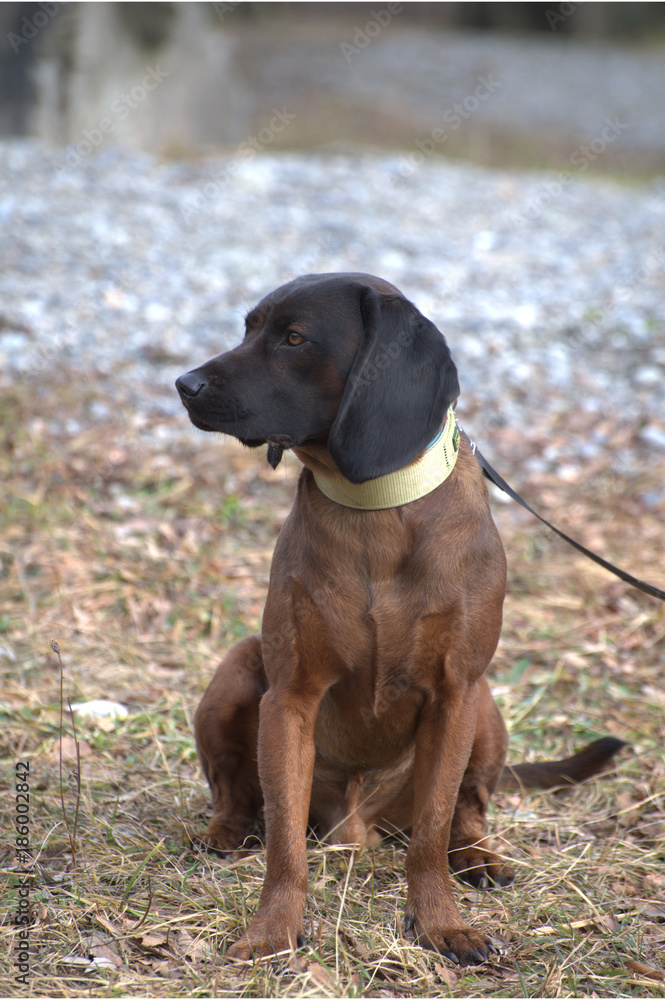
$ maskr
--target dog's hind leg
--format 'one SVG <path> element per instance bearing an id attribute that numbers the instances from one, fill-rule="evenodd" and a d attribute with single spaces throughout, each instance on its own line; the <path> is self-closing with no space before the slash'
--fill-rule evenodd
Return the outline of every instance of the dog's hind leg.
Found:
<path id="1" fill-rule="evenodd" d="M 256 823 L 263 799 L 258 773 L 257 752 L 259 705 L 267 684 L 263 663 L 260 636 L 250 636 L 234 645 L 219 665 L 195 713 L 194 724 L 199 760 L 212 792 L 213 814 L 206 831 L 198 841 L 210 850 L 223 854 L 239 848 Z"/>

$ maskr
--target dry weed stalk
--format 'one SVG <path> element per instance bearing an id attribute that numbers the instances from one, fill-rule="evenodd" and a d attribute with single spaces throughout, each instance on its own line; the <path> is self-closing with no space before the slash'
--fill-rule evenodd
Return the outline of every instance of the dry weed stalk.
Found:
<path id="1" fill-rule="evenodd" d="M 75 803 L 73 823 L 70 825 L 68 814 L 65 804 L 63 786 L 63 747 L 64 725 L 64 670 L 59 645 L 56 640 L 50 640 L 50 646 L 58 657 L 60 676 L 60 705 L 59 728 L 59 790 L 62 813 L 70 844 L 73 870 L 76 871 L 77 863 L 77 833 L 81 795 L 81 775 L 80 748 L 73 710 L 68 696 L 67 701 L 72 727 L 73 736 L 76 753 L 76 767 L 70 774 L 70 778 L 74 776 L 75 796 Z M 71 783 L 68 778 L 67 784 L 71 787 Z"/>

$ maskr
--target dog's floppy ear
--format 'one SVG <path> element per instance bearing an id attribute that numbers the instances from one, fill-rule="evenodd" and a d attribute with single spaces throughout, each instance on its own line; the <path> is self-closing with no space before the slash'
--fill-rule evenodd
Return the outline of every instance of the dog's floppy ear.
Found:
<path id="1" fill-rule="evenodd" d="M 362 340 L 348 379 L 340 406 L 328 440 L 328 448 L 341 473 L 354 484 L 364 482 L 403 468 L 426 448 L 442 425 L 448 408 L 460 393 L 457 372 L 443 335 L 405 297 L 381 296 L 368 286 L 360 290 L 360 308 L 363 330 Z"/>

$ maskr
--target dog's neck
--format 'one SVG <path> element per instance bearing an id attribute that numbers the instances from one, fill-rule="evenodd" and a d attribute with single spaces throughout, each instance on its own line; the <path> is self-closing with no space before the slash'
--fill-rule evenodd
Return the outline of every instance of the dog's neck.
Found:
<path id="1" fill-rule="evenodd" d="M 456 425 L 454 411 L 450 406 L 443 428 L 427 449 L 410 464 L 394 472 L 360 484 L 353 484 L 340 474 L 328 452 L 323 446 L 312 448 L 294 448 L 295 455 L 311 470 L 318 489 L 327 497 L 340 505 L 363 510 L 377 510 L 395 507 L 412 502 L 430 493 L 444 481 L 454 469 L 459 448 L 459 431 Z"/>

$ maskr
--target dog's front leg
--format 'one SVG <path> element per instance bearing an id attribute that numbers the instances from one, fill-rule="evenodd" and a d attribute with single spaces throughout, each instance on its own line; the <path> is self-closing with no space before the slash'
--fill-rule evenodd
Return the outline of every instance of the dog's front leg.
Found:
<path id="1" fill-rule="evenodd" d="M 306 833 L 314 765 L 314 728 L 320 698 L 307 691 L 296 692 L 291 685 L 270 687 L 262 699 L 260 709 L 258 753 L 259 775 L 264 795 L 266 828 L 266 874 L 257 912 L 246 932 L 228 951 L 228 957 L 246 959 L 297 947 L 303 934 L 303 917 L 308 881 Z"/>
<path id="2" fill-rule="evenodd" d="M 451 824 L 459 787 L 469 759 L 474 739 L 478 698 L 477 683 L 447 685 L 446 693 L 435 695 L 422 711 L 417 730 L 414 781 L 414 823 L 406 861 L 408 887 L 405 926 L 422 946 L 436 950 L 462 965 L 479 963 L 487 959 L 494 949 L 490 939 L 475 930 L 462 919 L 453 897 L 447 857 Z"/>

